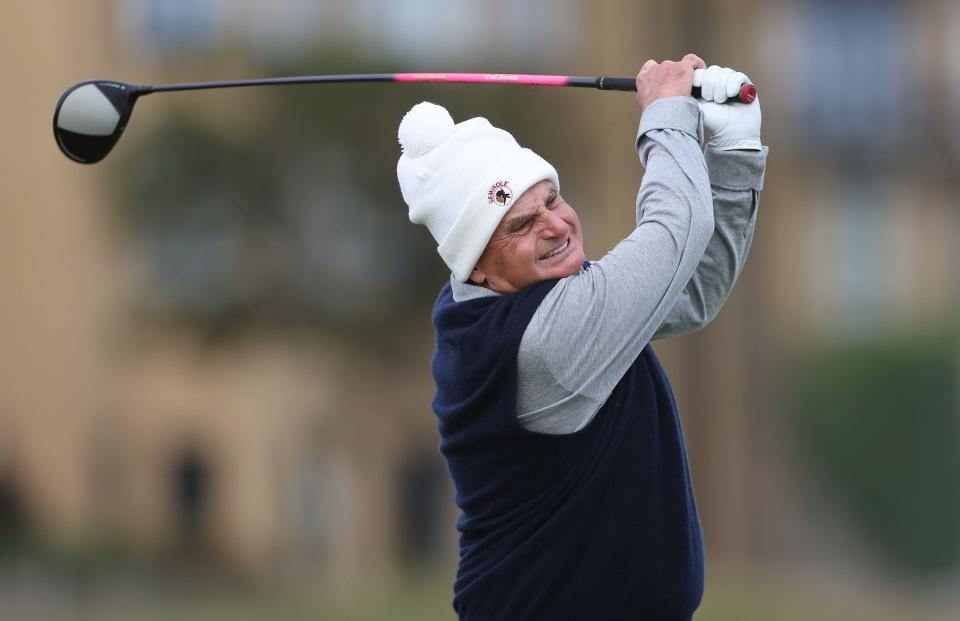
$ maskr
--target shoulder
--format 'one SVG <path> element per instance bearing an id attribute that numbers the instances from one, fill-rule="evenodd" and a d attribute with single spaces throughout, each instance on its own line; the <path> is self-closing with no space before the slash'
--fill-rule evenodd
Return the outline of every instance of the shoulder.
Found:
<path id="1" fill-rule="evenodd" d="M 517 292 L 509 294 L 497 294 L 471 297 L 458 301 L 451 283 L 446 283 L 438 295 L 432 314 L 433 323 L 438 331 L 488 324 L 493 328 L 501 330 L 518 327 L 522 332 L 544 298 L 557 284 L 558 280 L 546 280 L 531 285 Z"/>

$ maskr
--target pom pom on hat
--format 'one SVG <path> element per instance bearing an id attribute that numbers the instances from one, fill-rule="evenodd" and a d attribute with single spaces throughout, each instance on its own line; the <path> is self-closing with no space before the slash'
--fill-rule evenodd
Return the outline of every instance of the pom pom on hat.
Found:
<path id="1" fill-rule="evenodd" d="M 409 110 L 401 121 L 398 132 L 398 139 L 404 154 L 413 157 L 421 157 L 443 142 L 453 134 L 455 127 L 454 121 L 448 111 L 443 107 L 430 102 L 421 102 Z"/>

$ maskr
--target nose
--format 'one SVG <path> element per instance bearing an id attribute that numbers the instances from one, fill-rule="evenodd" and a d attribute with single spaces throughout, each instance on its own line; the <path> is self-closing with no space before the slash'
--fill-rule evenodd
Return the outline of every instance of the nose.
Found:
<path id="1" fill-rule="evenodd" d="M 544 225 L 541 234 L 544 239 L 552 239 L 565 236 L 570 232 L 571 228 L 569 224 L 554 211 L 545 211 Z"/>

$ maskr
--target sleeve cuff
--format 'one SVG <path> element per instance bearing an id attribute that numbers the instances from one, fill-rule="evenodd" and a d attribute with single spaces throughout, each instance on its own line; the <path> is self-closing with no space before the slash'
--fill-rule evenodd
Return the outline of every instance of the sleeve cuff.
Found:
<path id="1" fill-rule="evenodd" d="M 708 145 L 704 154 L 712 185 L 732 190 L 762 190 L 766 163 L 768 151 L 768 147 L 762 146 L 760 151 L 724 151 L 713 148 Z"/>
<path id="2" fill-rule="evenodd" d="M 636 143 L 636 147 L 647 132 L 654 130 L 669 129 L 681 131 L 695 138 L 699 144 L 703 142 L 703 130 L 702 117 L 699 106 L 694 98 L 685 96 L 675 96 L 658 99 L 644 109 L 641 118 Z"/>

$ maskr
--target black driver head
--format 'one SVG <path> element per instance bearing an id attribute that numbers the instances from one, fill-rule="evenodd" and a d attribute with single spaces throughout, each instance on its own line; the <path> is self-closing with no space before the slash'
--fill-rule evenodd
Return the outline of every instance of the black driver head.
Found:
<path id="1" fill-rule="evenodd" d="M 69 158 L 79 163 L 90 164 L 98 162 L 108 154 L 120 138 L 130 117 L 136 98 L 144 92 L 142 87 L 114 81 L 92 80 L 75 85 L 63 93 L 57 104 L 53 121 L 54 134 L 60 150 Z"/>

